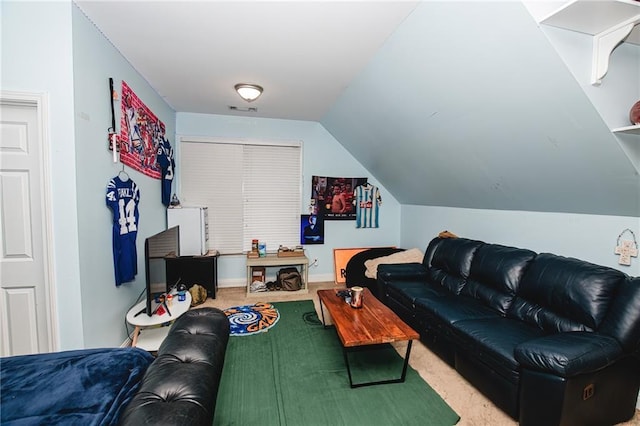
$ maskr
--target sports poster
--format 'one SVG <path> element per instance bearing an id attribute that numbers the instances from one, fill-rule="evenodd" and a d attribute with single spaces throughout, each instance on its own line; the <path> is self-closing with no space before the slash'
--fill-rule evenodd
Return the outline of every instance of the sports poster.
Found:
<path id="1" fill-rule="evenodd" d="M 311 205 L 313 210 L 311 213 L 316 214 L 326 220 L 356 220 L 356 211 L 354 203 L 354 189 L 359 186 L 367 183 L 367 178 L 331 177 L 312 176 L 312 193 Z"/>
<path id="2" fill-rule="evenodd" d="M 309 244 L 324 244 L 324 224 L 321 216 L 311 214 L 309 215 L 301 215 L 300 238 L 300 244 L 304 245 Z"/>
<path id="3" fill-rule="evenodd" d="M 122 103 L 120 146 L 120 159 L 122 163 L 155 179 L 161 179 L 161 169 L 158 164 L 156 155 L 159 147 L 164 140 L 165 126 L 155 115 L 136 95 L 123 80 L 121 97 Z"/>

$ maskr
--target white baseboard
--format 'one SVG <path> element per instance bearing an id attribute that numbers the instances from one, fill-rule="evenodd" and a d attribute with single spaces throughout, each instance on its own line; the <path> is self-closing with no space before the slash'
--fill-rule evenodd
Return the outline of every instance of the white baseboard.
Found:
<path id="1" fill-rule="evenodd" d="M 218 288 L 244 287 L 246 287 L 246 278 L 231 278 L 233 279 L 228 279 L 218 280 Z"/>
<path id="2" fill-rule="evenodd" d="M 323 274 L 310 274 L 309 277 L 309 281 L 310 283 L 323 282 L 333 282 L 335 281 L 335 277 L 333 273 L 327 273 Z"/>

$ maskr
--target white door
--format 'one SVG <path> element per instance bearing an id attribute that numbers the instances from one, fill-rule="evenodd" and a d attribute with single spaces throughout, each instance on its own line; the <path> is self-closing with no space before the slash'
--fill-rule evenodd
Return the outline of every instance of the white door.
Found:
<path id="1" fill-rule="evenodd" d="M 0 97 L 0 235 L 1 239 L 0 256 L 0 355 L 6 356 L 46 352 L 53 350 L 49 285 L 48 236 L 47 229 L 49 216 L 46 209 L 44 178 L 48 175 L 44 160 L 44 153 L 42 113 L 43 103 L 36 98 L 24 99 L 3 93 Z"/>

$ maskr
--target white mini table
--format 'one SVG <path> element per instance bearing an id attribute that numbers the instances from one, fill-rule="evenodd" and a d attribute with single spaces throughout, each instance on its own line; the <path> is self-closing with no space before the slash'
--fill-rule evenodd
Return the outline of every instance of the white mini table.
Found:
<path id="1" fill-rule="evenodd" d="M 172 294 L 173 298 L 172 306 L 169 306 L 170 315 L 166 312 L 162 315 L 155 314 L 149 317 L 145 312 L 135 315 L 146 307 L 146 300 L 144 300 L 130 309 L 126 316 L 127 322 L 135 327 L 132 340 L 132 347 L 137 347 L 149 351 L 157 351 L 168 332 L 169 327 L 162 327 L 148 328 L 174 321 L 189 310 L 191 302 L 191 294 L 186 290 L 185 295 L 186 297 L 184 301 L 178 301 L 178 294 Z"/>

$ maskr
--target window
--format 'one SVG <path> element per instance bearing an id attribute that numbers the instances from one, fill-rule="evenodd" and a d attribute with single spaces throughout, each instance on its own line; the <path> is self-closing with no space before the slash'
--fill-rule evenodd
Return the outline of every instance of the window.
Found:
<path id="1" fill-rule="evenodd" d="M 301 142 L 284 143 L 209 140 L 185 137 L 181 139 L 180 154 L 181 202 L 187 206 L 207 206 L 209 211 L 209 249 L 216 249 L 223 254 L 239 253 L 250 250 L 252 238 L 267 243 L 267 250 L 275 251 L 279 245 L 294 246 L 299 244 L 301 188 Z"/>

